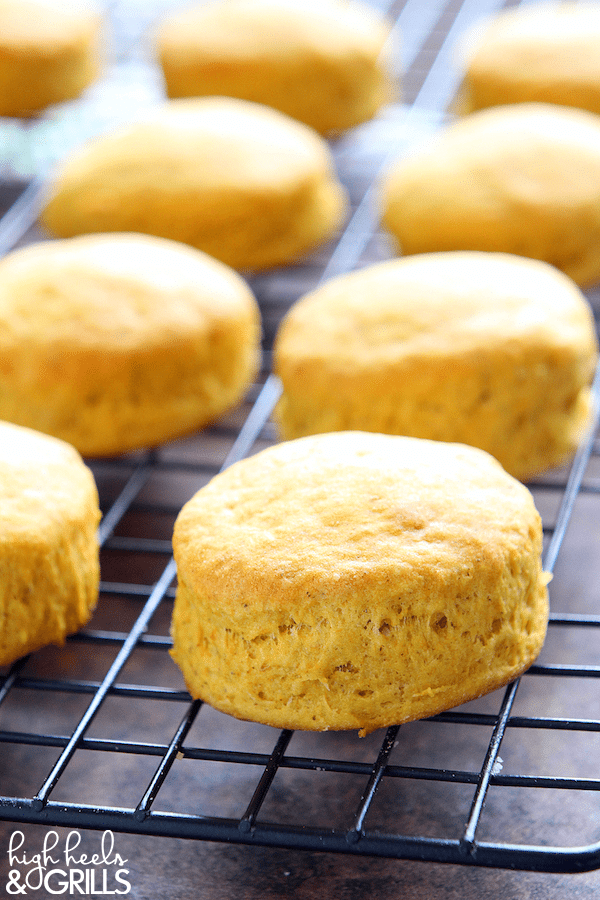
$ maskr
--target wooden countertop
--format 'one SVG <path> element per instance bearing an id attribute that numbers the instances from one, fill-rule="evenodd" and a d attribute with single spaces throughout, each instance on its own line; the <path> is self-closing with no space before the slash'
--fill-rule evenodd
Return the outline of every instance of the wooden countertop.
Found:
<path id="1" fill-rule="evenodd" d="M 178 900 L 274 900 L 293 897 L 297 900 L 364 900 L 375 896 L 405 900 L 528 900 L 596 900 L 600 891 L 600 873 L 570 875 L 518 872 L 437 864 L 339 856 L 331 854 L 269 849 L 116 834 L 115 849 L 125 860 L 128 873 L 124 878 L 130 885 L 128 896 L 135 900 L 155 900 L 160 897 Z M 49 830 L 39 826 L 24 826 L 25 847 L 40 848 Z M 100 835 L 81 831 L 80 852 L 98 853 Z M 8 867 L 4 859 L 0 867 L 0 888 L 7 897 Z M 6 849 L 13 828 L 0 828 L 0 846 Z M 26 897 L 45 898 L 53 895 L 45 891 L 27 890 Z M 125 885 L 108 881 L 107 888 L 125 890 Z M 58 877 L 50 883 L 57 891 L 62 880 Z"/>

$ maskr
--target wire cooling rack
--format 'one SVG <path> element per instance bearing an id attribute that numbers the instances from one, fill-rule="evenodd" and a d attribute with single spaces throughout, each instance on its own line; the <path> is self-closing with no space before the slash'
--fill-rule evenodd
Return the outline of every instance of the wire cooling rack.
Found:
<path id="1" fill-rule="evenodd" d="M 92 624 L 59 648 L 46 648 L 0 673 L 0 820 L 25 823 L 528 870 L 573 872 L 600 868 L 600 695 L 599 532 L 600 454 L 595 421 L 570 468 L 552 473 L 530 486 L 544 522 L 544 566 L 553 573 L 549 635 L 537 665 L 505 689 L 439 716 L 358 738 L 355 734 L 289 732 L 237 721 L 191 699 L 169 654 L 169 628 L 176 574 L 171 554 L 172 523 L 184 502 L 224 466 L 276 440 L 269 417 L 279 386 L 269 373 L 272 339 L 283 312 L 304 292 L 330 276 L 390 255 L 386 240 L 378 230 L 372 190 L 387 159 L 442 120 L 459 82 L 450 60 L 453 42 L 475 17 L 498 8 L 498 2 L 404 0 L 388 8 L 402 35 L 403 96 L 374 122 L 333 143 L 340 174 L 352 194 L 353 214 L 345 232 L 308 262 L 251 279 L 264 316 L 264 372 L 240 408 L 203 433 L 149 452 L 109 460 L 90 460 L 101 498 L 101 598 Z M 8 148 L 17 130 L 21 152 L 7 155 L 5 195 L 8 212 L 0 224 L 2 251 L 38 237 L 35 223 L 39 193 L 49 166 L 77 133 L 104 125 L 101 113 L 114 105 L 106 99 L 126 69 L 138 103 L 152 100 L 161 88 L 143 47 L 146 5 L 113 3 L 110 11 L 124 51 L 117 55 L 111 85 L 91 93 L 92 116 L 84 100 L 34 123 L 6 123 L 3 140 Z M 13 205 L 25 178 L 31 185 Z"/>

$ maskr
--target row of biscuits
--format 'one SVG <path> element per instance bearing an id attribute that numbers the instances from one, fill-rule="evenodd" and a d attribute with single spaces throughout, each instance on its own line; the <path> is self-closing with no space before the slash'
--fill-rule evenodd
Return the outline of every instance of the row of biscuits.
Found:
<path id="1" fill-rule="evenodd" d="M 389 75 L 394 66 L 386 21 L 361 2 L 327 3 L 292 0 L 212 0 L 192 3 L 163 16 L 147 38 L 150 51 L 162 73 L 166 95 L 170 98 L 225 95 L 269 105 L 307 124 L 323 134 L 340 131 L 367 120 L 398 93 Z M 596 2 L 551 3 L 537 1 L 478 22 L 460 39 L 456 63 L 465 75 L 455 107 L 463 112 L 519 102 L 545 102 L 600 112 L 600 65 L 597 48 L 600 31 L 600 12 Z M 26 116 L 40 114 L 48 105 L 77 97 L 93 80 L 101 77 L 110 36 L 102 7 L 92 0 L 4 0 L 0 8 L 0 116 Z"/>
<path id="2" fill-rule="evenodd" d="M 293 307 L 278 333 L 274 361 L 284 389 L 276 414 L 283 442 L 224 471 L 184 506 L 173 539 L 179 585 L 173 616 L 174 655 L 191 693 L 234 715 L 282 727 L 371 729 L 438 712 L 506 683 L 532 664 L 543 644 L 548 613 L 547 576 L 541 568 L 542 524 L 523 479 L 570 458 L 587 425 L 597 342 L 591 309 L 570 271 L 523 241 L 533 228 L 536 241 L 545 228 L 589 284 L 600 277 L 583 239 L 600 211 L 600 118 L 539 103 L 471 115 L 447 128 L 433 146 L 397 163 L 380 187 L 383 220 L 405 256 L 334 280 Z M 346 203 L 326 142 L 314 130 L 252 100 L 209 97 L 169 101 L 144 121 L 102 137 L 69 158 L 57 171 L 41 221 L 60 239 L 13 253 L 0 263 L 0 300 L 3 378 L 0 412 L 12 441 L 62 438 L 86 456 L 113 454 L 162 442 L 201 427 L 240 400 L 257 370 L 260 337 L 259 311 L 242 273 L 292 261 L 341 227 Z M 31 570 L 7 595 L 5 662 L 44 643 L 45 630 L 24 627 L 32 574 Z M 85 611 L 46 637 L 57 641 L 87 619 L 97 566 L 88 542 Z M 407 221 L 434 246 L 412 245 L 391 210 L 408 210 Z M 474 221 L 473 235 L 493 235 L 492 247 L 461 243 L 461 227 Z M 460 205 L 454 245 L 438 244 L 438 233 Z M 493 142 L 472 143 L 472 129 L 498 119 Z M 417 214 L 450 183 L 453 188 L 427 218 Z M 14 543 L 16 512 L 7 514 L 8 543 Z M 92 522 L 89 491 L 82 514 Z M 501 244 L 505 222 L 510 245 Z"/>
<path id="3" fill-rule="evenodd" d="M 76 172 L 74 193 L 89 217 L 97 210 L 104 220 L 81 224 L 81 231 L 107 230 L 107 234 L 31 245 L 2 260 L 0 303 L 2 458 L 2 618 L 0 663 L 5 664 L 48 643 L 61 642 L 90 618 L 98 597 L 99 563 L 96 530 L 100 513 L 92 477 L 81 457 L 117 454 L 160 443 L 198 429 L 240 401 L 257 372 L 260 360 L 260 311 L 248 284 L 227 263 L 243 269 L 276 265 L 312 248 L 341 224 L 347 203 L 325 142 L 310 128 L 272 110 L 278 90 L 290 112 L 290 101 L 337 116 L 320 130 L 347 127 L 369 116 L 388 98 L 389 78 L 378 57 L 389 28 L 362 5 L 251 3 L 207 5 L 213 24 L 213 55 L 219 52 L 219 31 L 237 29 L 233 37 L 255 72 L 242 80 L 261 81 L 267 93 L 251 97 L 269 106 L 208 100 L 197 113 L 194 104 L 170 104 L 157 111 L 157 118 L 88 147 L 97 154 L 98 180 L 87 189 Z M 98 5 L 47 0 L 7 0 L 0 5 L 0 115 L 37 116 L 49 105 L 76 97 L 102 73 L 107 24 Z M 160 25 L 154 38 L 170 94 L 177 93 L 172 74 L 191 30 L 177 16 Z M 132 214 L 130 221 L 110 222 L 111 203 Z M 151 234 L 163 233 L 152 218 L 165 218 L 165 240 Z M 316 69 L 311 100 L 305 74 Z M 205 36 L 207 26 L 197 21 L 194 31 Z M 276 46 L 271 39 L 273 27 L 280 33 Z M 52 203 L 45 211 L 51 226 Z"/>
<path id="4" fill-rule="evenodd" d="M 390 29 L 386 21 L 366 3 L 306 0 L 213 0 L 190 5 L 175 3 L 175 10 L 163 15 L 144 37 L 144 47 L 160 72 L 167 97 L 228 96 L 264 104 L 281 111 L 325 134 L 342 131 L 371 118 L 394 95 L 388 50 L 385 46 Z M 105 74 L 111 63 L 112 28 L 109 14 L 97 0 L 4 0 L 0 6 L 0 116 L 25 117 L 39 115 L 50 105 L 74 99 Z"/>

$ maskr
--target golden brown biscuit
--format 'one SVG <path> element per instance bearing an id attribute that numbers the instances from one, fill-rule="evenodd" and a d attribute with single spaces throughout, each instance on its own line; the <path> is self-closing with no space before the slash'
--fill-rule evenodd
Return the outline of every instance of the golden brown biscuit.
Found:
<path id="1" fill-rule="evenodd" d="M 518 104 L 475 112 L 443 129 L 430 143 L 394 163 L 382 182 L 381 200 L 384 224 L 398 242 L 403 254 L 450 250 L 480 250 L 505 252 L 545 260 L 565 272 L 583 287 L 600 280 L 600 117 L 585 111 L 544 104 Z"/>
<path id="2" fill-rule="evenodd" d="M 457 106 L 460 111 L 469 112 L 491 106 L 533 101 L 578 107 L 600 114 L 600 3 L 561 3 L 537 2 L 527 6 L 504 10 L 480 22 L 461 40 L 457 55 L 457 63 L 464 75 Z"/>
<path id="3" fill-rule="evenodd" d="M 0 115 L 21 117 L 30 116 L 45 109 L 49 105 L 75 98 L 97 77 L 100 64 L 100 34 L 101 18 L 97 5 L 92 3 L 61 0 L 0 0 Z"/>
<path id="4" fill-rule="evenodd" d="M 168 97 L 224 95 L 257 102 L 273 107 L 325 134 L 346 129 L 372 118 L 380 107 L 391 100 L 394 91 L 384 48 L 391 28 L 375 10 L 359 2 L 333 0 L 213 0 L 177 11 L 162 22 L 156 34 L 157 55 L 162 66 Z"/>
<path id="5" fill-rule="evenodd" d="M 542 648 L 547 623 L 547 577 L 540 568 L 541 524 L 530 493 L 490 456 L 475 448 L 387 435 L 345 432 L 304 438 L 276 445 L 225 470 L 187 502 L 176 522 L 173 542 L 179 578 L 172 623 L 175 660 L 182 669 L 189 691 L 224 712 L 277 727 L 313 730 L 360 729 L 363 734 L 383 726 L 431 715 L 501 686 L 528 667 Z"/>
<path id="6" fill-rule="evenodd" d="M 168 240 L 134 234 L 95 235 L 30 245 L 0 260 L 0 417 L 65 439 L 86 456 L 110 455 L 162 443 L 201 427 L 240 401 L 256 373 L 259 362 L 260 321 L 257 304 L 245 281 L 234 271 L 197 250 Z"/>
<path id="7" fill-rule="evenodd" d="M 300 300 L 283 319 L 274 346 L 274 368 L 283 383 L 283 392 L 274 414 L 284 439 L 320 432 L 347 430 L 377 431 L 475 445 L 493 454 L 511 474 L 523 480 L 571 457 L 589 420 L 590 386 L 597 358 L 597 342 L 592 312 L 586 298 L 571 280 L 548 264 L 515 256 L 466 251 L 418 255 L 385 262 L 333 279 Z"/>
<path id="8" fill-rule="evenodd" d="M 92 474 L 73 447 L 55 438 L 0 421 L 0 664 L 5 665 L 28 653 L 48 644 L 62 644 L 66 636 L 76 631 L 89 620 L 97 601 L 99 580 L 99 564 L 97 530 L 100 517 L 96 487 Z"/>
<path id="9" fill-rule="evenodd" d="M 261 269 L 288 263 L 330 238 L 346 214 L 346 195 L 335 174 L 332 157 L 326 142 L 310 128 L 268 107 L 229 98 L 204 98 L 172 101 L 160 105 L 142 121 L 123 126 L 75 151 L 58 170 L 41 222 L 56 235 L 67 237 L 88 232 L 131 231 L 152 234 L 187 243 L 238 269 Z"/>

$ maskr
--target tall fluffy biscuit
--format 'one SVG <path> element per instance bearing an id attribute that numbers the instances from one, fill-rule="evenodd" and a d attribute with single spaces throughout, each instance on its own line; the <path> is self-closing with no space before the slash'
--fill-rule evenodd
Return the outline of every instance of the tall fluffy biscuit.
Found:
<path id="1" fill-rule="evenodd" d="M 548 264 L 515 256 L 467 251 L 418 255 L 385 262 L 333 279 L 300 300 L 283 319 L 274 346 L 274 369 L 282 380 L 283 392 L 275 412 L 282 436 L 287 439 L 313 433 L 357 429 L 471 444 L 492 453 L 513 476 L 524 479 L 567 460 L 576 449 L 589 418 L 590 385 L 597 358 L 597 343 L 593 317 L 587 299 L 571 280 Z"/>
<path id="2" fill-rule="evenodd" d="M 457 64 L 464 75 L 458 102 L 459 111 L 469 112 L 491 106 L 532 101 L 579 107 L 600 114 L 600 3 L 557 3 L 537 2 L 530 5 L 503 11 L 478 23 L 461 41 L 457 49 Z"/>
<path id="3" fill-rule="evenodd" d="M 99 570 L 97 528 L 100 517 L 96 488 L 92 474 L 72 447 L 51 437 L 0 421 L 0 664 L 5 665 L 26 654 L 50 643 L 62 644 L 66 636 L 77 630 L 91 618 L 98 596 Z"/>
<path id="4" fill-rule="evenodd" d="M 155 445 L 202 427 L 241 400 L 258 368 L 260 356 L 260 322 L 257 304 L 244 280 L 232 270 L 193 248 L 162 239 L 132 233 L 89 236 L 31 245 L 0 260 L 0 417 L 63 438 L 87 456 L 104 456 Z"/>
<path id="5" fill-rule="evenodd" d="M 189 244 L 237 269 L 257 270 L 288 263 L 330 238 L 346 213 L 346 193 L 337 179 L 329 147 L 313 130 L 272 109 L 238 99 L 212 98 L 173 100 L 159 106 L 142 121 L 122 127 L 77 149 L 60 167 L 41 217 L 43 224 L 57 236 L 68 237 L 89 232 L 130 231 L 152 234 Z"/>
<path id="6" fill-rule="evenodd" d="M 530 493 L 486 453 L 470 447 L 377 434 L 339 433 L 299 439 L 274 446 L 225 470 L 190 500 L 178 517 L 173 538 L 179 580 L 173 615 L 173 657 L 182 670 L 190 692 L 229 714 L 279 727 L 313 730 L 358 729 L 365 733 L 384 726 L 434 714 L 501 686 L 528 667 L 542 648 L 548 614 L 546 578 L 540 566 L 541 524 Z"/>
<path id="7" fill-rule="evenodd" d="M 171 15 L 160 24 L 155 40 L 168 95 L 172 97 L 223 95 L 253 101 L 274 107 L 324 134 L 346 129 L 372 118 L 381 106 L 391 99 L 393 92 L 390 63 L 385 49 L 390 27 L 376 11 L 361 3 L 330 0 L 231 0 L 209 2 L 197 4 Z"/>
<path id="8" fill-rule="evenodd" d="M 76 98 L 97 76 L 100 64 L 100 40 L 101 18 L 97 4 L 67 0 L 0 0 L 0 115 L 26 117 L 42 111 L 49 105 Z"/>
<path id="9" fill-rule="evenodd" d="M 427 145 L 394 163 L 382 182 L 381 201 L 384 225 L 397 240 L 403 254 L 445 250 L 481 250 L 507 252 L 543 260 L 556 266 L 584 287 L 600 280 L 600 117 L 586 111 L 544 104 L 518 104 L 475 112 L 444 129 Z"/>

